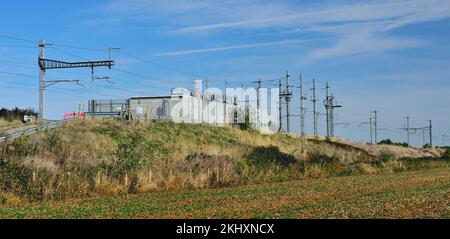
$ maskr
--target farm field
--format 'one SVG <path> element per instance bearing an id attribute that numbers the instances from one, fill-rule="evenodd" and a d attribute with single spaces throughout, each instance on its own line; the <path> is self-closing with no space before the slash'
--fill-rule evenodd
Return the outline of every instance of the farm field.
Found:
<path id="1" fill-rule="evenodd" d="M 157 192 L 139 195 L 126 195 L 122 196 L 93 198 L 85 200 L 69 200 L 61 202 L 35 203 L 26 204 L 19 207 L 0 207 L 0 218 L 69 218 L 73 219 L 90 218 L 141 218 L 145 219 L 188 218 L 265 218 L 275 219 L 294 218 L 409 218 L 450 218 L 450 170 L 447 166 L 439 168 L 391 174 L 380 174 L 304 180 L 256 185 L 204 190 L 188 190 L 164 192 Z"/>

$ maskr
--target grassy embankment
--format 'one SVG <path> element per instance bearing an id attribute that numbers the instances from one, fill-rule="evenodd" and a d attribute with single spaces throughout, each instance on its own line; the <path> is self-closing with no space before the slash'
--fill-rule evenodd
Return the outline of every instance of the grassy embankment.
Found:
<path id="1" fill-rule="evenodd" d="M 1 145 L 0 160 L 0 203 L 12 206 L 25 202 L 53 201 L 102 196 L 129 195 L 160 191 L 207 189 L 290 181 L 356 175 L 389 174 L 411 171 L 440 168 L 448 171 L 449 161 L 441 159 L 415 160 L 400 159 L 388 153 L 381 153 L 375 157 L 362 150 L 343 144 L 303 140 L 287 135 L 261 135 L 256 132 L 244 131 L 233 128 L 220 128 L 197 125 L 188 125 L 165 123 L 154 124 L 144 123 L 130 123 L 112 120 L 81 121 L 50 132 L 19 138 Z"/>

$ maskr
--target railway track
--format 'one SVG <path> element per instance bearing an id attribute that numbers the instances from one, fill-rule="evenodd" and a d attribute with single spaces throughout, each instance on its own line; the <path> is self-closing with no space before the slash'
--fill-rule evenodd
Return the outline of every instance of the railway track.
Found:
<path id="1" fill-rule="evenodd" d="M 21 136 L 26 135 L 30 135 L 41 132 L 46 131 L 57 128 L 70 123 L 72 119 L 68 120 L 52 121 L 46 121 L 43 125 L 39 125 L 27 127 L 23 127 L 15 129 L 11 129 L 4 133 L 6 134 L 2 136 L 0 136 L 0 142 L 5 142 L 3 141 L 14 139 Z"/>

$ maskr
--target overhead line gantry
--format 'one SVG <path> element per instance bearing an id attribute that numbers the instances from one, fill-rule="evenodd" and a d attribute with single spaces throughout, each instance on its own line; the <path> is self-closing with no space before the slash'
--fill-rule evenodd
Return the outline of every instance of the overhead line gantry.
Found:
<path id="1" fill-rule="evenodd" d="M 45 56 L 45 47 L 50 44 L 46 44 L 44 40 L 40 40 L 39 45 L 39 51 L 38 64 L 40 69 L 39 74 L 39 118 L 42 119 L 44 118 L 44 97 L 45 89 L 51 85 L 59 83 L 74 83 L 79 84 L 79 81 L 73 80 L 57 80 L 49 82 L 51 84 L 47 84 L 45 77 L 47 70 L 53 70 L 75 68 L 91 68 L 92 74 L 94 76 L 94 68 L 101 67 L 108 67 L 110 70 L 115 64 L 115 62 L 111 60 L 97 61 L 70 62 L 47 59 Z"/>

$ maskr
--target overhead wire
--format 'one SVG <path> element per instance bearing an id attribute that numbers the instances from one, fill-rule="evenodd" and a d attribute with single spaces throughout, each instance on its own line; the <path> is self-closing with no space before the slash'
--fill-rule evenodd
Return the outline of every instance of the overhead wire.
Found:
<path id="1" fill-rule="evenodd" d="M 0 38 L 8 39 L 13 40 L 21 41 L 25 42 L 38 44 L 40 42 L 32 40 L 28 39 L 21 38 L 13 36 L 6 35 L 0 34 Z"/>
<path id="2" fill-rule="evenodd" d="M 187 75 L 195 77 L 202 77 L 197 74 L 192 73 L 176 69 L 172 67 L 166 66 L 159 63 L 154 62 L 131 54 L 124 51 L 119 51 L 119 53 L 135 59 L 152 65 L 158 67 L 174 72 L 185 75 Z"/>

